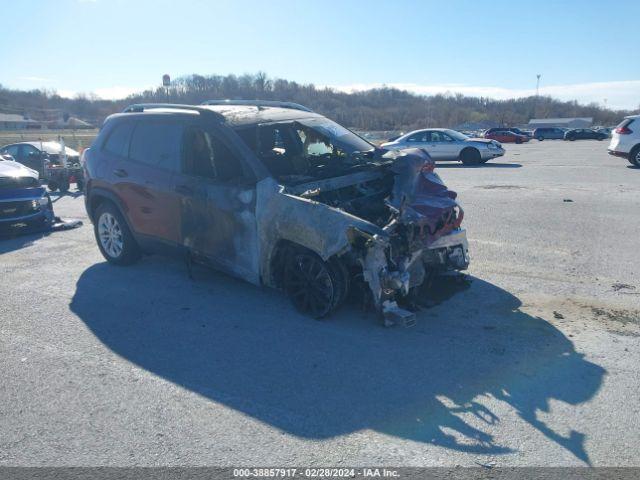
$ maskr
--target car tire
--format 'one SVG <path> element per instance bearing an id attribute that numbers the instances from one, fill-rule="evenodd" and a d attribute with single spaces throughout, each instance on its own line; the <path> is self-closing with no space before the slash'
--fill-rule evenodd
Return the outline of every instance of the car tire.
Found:
<path id="1" fill-rule="evenodd" d="M 640 145 L 636 145 L 630 152 L 628 159 L 629 162 L 633 165 L 640 167 Z"/>
<path id="2" fill-rule="evenodd" d="M 477 149 L 473 148 L 466 148 L 461 152 L 460 157 L 460 161 L 465 165 L 476 165 L 480 164 L 482 159 L 480 153 Z"/>
<path id="3" fill-rule="evenodd" d="M 59 188 L 61 193 L 66 193 L 68 192 L 70 188 L 70 184 L 68 180 L 64 180 L 60 183 Z"/>
<path id="4" fill-rule="evenodd" d="M 542 136 L 540 136 L 536 138 L 538 139 L 536 140 L 540 141 L 544 141 L 544 137 Z"/>
<path id="5" fill-rule="evenodd" d="M 348 295 L 346 269 L 341 268 L 337 260 L 323 261 L 318 255 L 311 251 L 303 248 L 293 248 L 290 252 L 284 269 L 283 284 L 284 289 L 294 306 L 300 312 L 318 320 L 328 317 L 344 300 Z"/>
<path id="6" fill-rule="evenodd" d="M 124 266 L 134 264 L 141 256 L 140 249 L 127 224 L 123 216 L 117 207 L 112 203 L 107 201 L 101 204 L 95 213 L 94 232 L 98 246 L 102 254 L 108 262 L 114 265 Z"/>
<path id="7" fill-rule="evenodd" d="M 57 181 L 53 180 L 49 180 L 47 183 L 47 187 L 49 191 L 54 192 L 59 188 Z"/>

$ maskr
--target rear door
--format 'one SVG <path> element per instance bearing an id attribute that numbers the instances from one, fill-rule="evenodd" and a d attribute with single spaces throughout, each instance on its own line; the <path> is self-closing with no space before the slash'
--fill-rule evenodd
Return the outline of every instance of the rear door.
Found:
<path id="1" fill-rule="evenodd" d="M 407 138 L 403 142 L 405 147 L 411 147 L 424 149 L 435 159 L 436 152 L 435 147 L 430 144 L 429 139 L 429 132 L 425 131 L 421 131 L 412 134 Z"/>
<path id="2" fill-rule="evenodd" d="M 255 179 L 245 164 L 240 153 L 219 129 L 213 126 L 197 123 L 186 128 L 183 137 L 183 158 L 182 171 L 176 178 L 176 190 L 180 193 L 181 219 L 180 243 L 196 255 L 204 257 L 218 268 L 255 284 L 259 283 L 258 248 L 256 213 L 256 184 Z"/>
<path id="3" fill-rule="evenodd" d="M 174 177 L 180 169 L 181 157 L 182 124 L 176 119 L 146 118 L 137 120 L 132 123 L 127 122 L 120 133 L 117 125 L 109 137 L 118 134 L 126 134 L 126 127 L 131 131 L 126 153 L 112 155 L 108 175 L 111 183 L 127 209 L 127 214 L 133 229 L 139 235 L 143 235 L 170 245 L 179 244 L 180 208 L 180 198 L 174 187 Z M 108 137 L 103 148 L 107 149 L 110 143 Z"/>

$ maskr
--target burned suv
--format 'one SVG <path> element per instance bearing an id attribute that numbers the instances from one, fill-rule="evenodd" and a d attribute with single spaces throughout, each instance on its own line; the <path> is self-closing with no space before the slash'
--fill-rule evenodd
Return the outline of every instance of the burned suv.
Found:
<path id="1" fill-rule="evenodd" d="M 106 119 L 98 137 L 84 155 L 86 174 L 86 205 L 100 251 L 111 264 L 130 265 L 144 253 L 175 252 L 256 284 L 284 289 L 299 310 L 315 318 L 326 317 L 348 297 L 350 290 L 362 292 L 388 323 L 412 323 L 413 314 L 403 308 L 403 301 L 437 271 L 465 269 L 468 265 L 467 239 L 460 226 L 463 214 L 452 193 L 433 171 L 434 165 L 426 152 L 417 149 L 394 152 L 381 150 L 340 125 L 300 105 L 282 102 L 212 101 L 200 106 L 159 104 L 134 105 Z"/>

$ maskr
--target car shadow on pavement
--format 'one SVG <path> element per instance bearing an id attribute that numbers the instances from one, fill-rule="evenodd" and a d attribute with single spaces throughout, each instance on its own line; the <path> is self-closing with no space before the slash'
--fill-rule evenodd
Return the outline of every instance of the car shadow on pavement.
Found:
<path id="1" fill-rule="evenodd" d="M 489 161 L 489 162 L 483 164 L 475 165 L 465 165 L 461 163 L 437 163 L 436 169 L 445 168 L 508 168 L 521 168 L 523 164 L 515 163 L 493 163 Z"/>
<path id="2" fill-rule="evenodd" d="M 37 241 L 51 234 L 51 231 L 38 232 L 30 231 L 23 232 L 19 230 L 18 231 L 6 232 L 0 232 L 0 255 L 31 246 Z"/>
<path id="3" fill-rule="evenodd" d="M 83 191 L 70 191 L 66 192 L 49 192 L 50 198 L 51 196 L 52 203 L 54 203 L 61 199 L 65 197 L 70 197 L 75 199 L 84 195 Z"/>
<path id="4" fill-rule="evenodd" d="M 573 430 L 565 436 L 537 417 L 538 411 L 548 411 L 551 400 L 577 405 L 591 399 L 600 387 L 605 370 L 576 352 L 570 340 L 547 321 L 520 311 L 521 302 L 509 292 L 472 276 L 470 286 L 452 287 L 450 299 L 419 313 L 416 327 L 384 329 L 371 313 L 365 314 L 354 306 L 345 306 L 327 321 L 314 321 L 298 314 L 280 292 L 256 287 L 215 272 L 199 272 L 196 281 L 189 280 L 181 263 L 150 257 L 131 268 L 115 268 L 105 263 L 93 265 L 80 276 L 70 308 L 105 345 L 122 358 L 160 377 L 294 435 L 310 439 L 324 439 L 370 429 L 403 438 L 469 453 L 499 455 L 517 451 L 517 445 L 497 441 L 494 435 L 501 420 L 494 412 L 496 405 L 510 406 L 515 414 L 505 421 L 525 422 L 588 464 L 584 434 Z"/>

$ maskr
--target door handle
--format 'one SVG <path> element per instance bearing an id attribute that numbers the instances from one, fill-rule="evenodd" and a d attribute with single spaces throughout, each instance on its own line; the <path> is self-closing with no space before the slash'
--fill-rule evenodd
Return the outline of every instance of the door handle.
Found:
<path id="1" fill-rule="evenodd" d="M 185 185 L 179 185 L 175 187 L 175 192 L 184 195 L 188 196 L 192 196 L 194 192 L 193 189 Z"/>
<path id="2" fill-rule="evenodd" d="M 127 177 L 128 175 L 128 173 L 123 169 L 116 169 L 113 171 L 114 175 L 115 175 L 119 177 Z"/>

